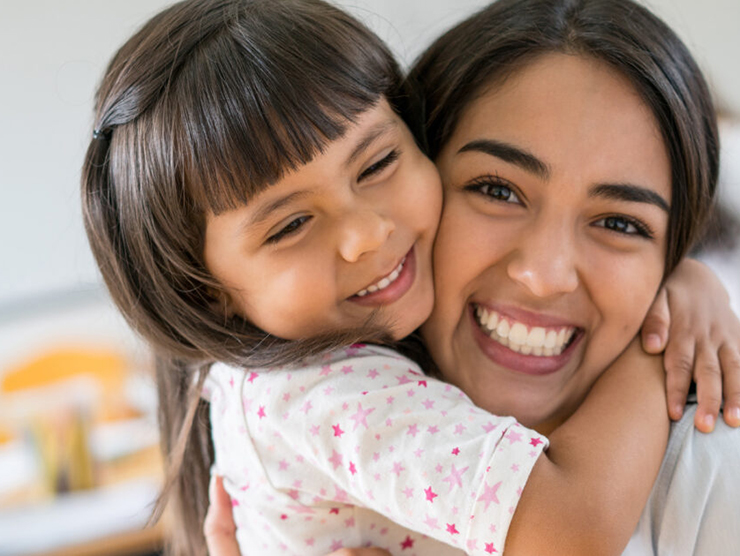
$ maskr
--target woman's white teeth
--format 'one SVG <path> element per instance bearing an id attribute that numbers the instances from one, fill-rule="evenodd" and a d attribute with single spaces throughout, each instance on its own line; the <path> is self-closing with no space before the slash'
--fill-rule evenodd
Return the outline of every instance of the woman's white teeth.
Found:
<path id="1" fill-rule="evenodd" d="M 363 297 L 369 293 L 373 293 L 385 289 L 398 278 L 403 268 L 406 259 L 404 258 L 400 264 L 387 276 L 383 278 L 378 282 L 361 291 L 356 294 L 359 297 Z"/>
<path id="2" fill-rule="evenodd" d="M 525 324 L 512 320 L 508 317 L 504 318 L 496 312 L 477 306 L 476 311 L 477 320 L 481 327 L 492 339 L 514 351 L 526 355 L 543 356 L 547 357 L 561 354 L 574 334 L 576 329 L 572 327 L 547 328 L 538 326 L 529 328 Z"/>

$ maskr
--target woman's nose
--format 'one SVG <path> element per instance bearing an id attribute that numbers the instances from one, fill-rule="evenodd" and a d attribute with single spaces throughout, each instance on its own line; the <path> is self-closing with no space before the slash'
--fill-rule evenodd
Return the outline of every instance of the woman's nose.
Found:
<path id="1" fill-rule="evenodd" d="M 363 254 L 377 250 L 387 239 L 395 229 L 395 224 L 392 220 L 371 209 L 362 209 L 347 214 L 341 226 L 339 242 L 339 252 L 341 257 L 348 262 L 357 262 Z"/>
<path id="2" fill-rule="evenodd" d="M 578 286 L 579 280 L 576 262 L 577 250 L 573 233 L 561 223 L 550 226 L 542 226 L 531 230 L 521 238 L 519 246 L 507 267 L 509 277 L 523 286 L 536 296 L 542 298 L 573 292 Z"/>

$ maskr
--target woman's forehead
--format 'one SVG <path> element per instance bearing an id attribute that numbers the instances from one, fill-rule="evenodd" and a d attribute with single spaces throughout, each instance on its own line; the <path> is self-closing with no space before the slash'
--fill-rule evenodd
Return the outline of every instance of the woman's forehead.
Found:
<path id="1" fill-rule="evenodd" d="M 589 57 L 560 54 L 542 55 L 513 73 L 503 82 L 487 88 L 465 107 L 447 145 L 443 147 L 440 160 L 458 153 L 472 142 L 490 140 L 511 145 L 531 154 L 552 176 L 561 171 L 577 169 L 581 176 L 591 175 L 594 180 L 646 182 L 665 198 L 670 199 L 670 163 L 668 153 L 655 117 L 626 77 L 605 63 Z"/>

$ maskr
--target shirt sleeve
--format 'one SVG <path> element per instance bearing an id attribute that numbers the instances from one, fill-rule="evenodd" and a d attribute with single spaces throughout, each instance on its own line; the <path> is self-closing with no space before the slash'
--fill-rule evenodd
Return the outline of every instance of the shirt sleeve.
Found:
<path id="1" fill-rule="evenodd" d="M 459 389 L 424 375 L 416 364 L 392 351 L 377 347 L 352 348 L 346 354 L 313 368 L 271 375 L 269 396 L 260 384 L 261 375 L 243 382 L 245 417 L 252 436 L 262 436 L 265 447 L 260 456 L 263 466 L 269 470 L 271 484 L 291 490 L 294 502 L 310 506 L 321 500 L 365 506 L 406 527 L 473 554 L 489 554 L 502 551 L 506 535 L 523 488 L 537 458 L 547 446 L 547 438 L 518 424 L 512 417 L 497 417 L 479 408 Z M 274 444 L 279 441 L 281 446 L 299 453 L 300 465 L 288 464 Z"/>

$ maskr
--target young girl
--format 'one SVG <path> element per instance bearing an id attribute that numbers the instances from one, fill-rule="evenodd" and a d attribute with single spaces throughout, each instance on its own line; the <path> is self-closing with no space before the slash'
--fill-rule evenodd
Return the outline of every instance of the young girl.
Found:
<path id="1" fill-rule="evenodd" d="M 164 493 L 174 486 L 177 515 L 183 527 L 174 540 L 180 553 L 203 553 L 201 525 L 206 505 L 206 486 L 215 448 L 217 468 L 234 496 L 243 552 L 323 554 L 341 545 L 374 542 L 405 550 L 442 554 L 456 546 L 478 554 L 501 550 L 523 486 L 557 480 L 560 467 L 541 454 L 548 440 L 508 418 L 498 418 L 477 408 L 455 388 L 424 376 L 415 364 L 388 349 L 356 343 L 403 338 L 424 321 L 432 308 L 431 249 L 442 201 L 438 175 L 398 116 L 408 98 L 396 64 L 378 39 L 347 15 L 317 0 L 187 1 L 160 13 L 122 47 L 111 63 L 98 94 L 95 132 L 84 167 L 83 198 L 86 226 L 93 250 L 112 296 L 130 323 L 163 353 L 178 359 L 162 361 L 158 373 L 163 437 L 170 477 Z M 632 350 L 605 375 L 556 445 L 580 473 L 593 458 L 589 446 L 598 434 L 627 449 L 614 457 L 639 464 L 612 475 L 613 483 L 626 485 L 617 493 L 594 490 L 585 482 L 575 491 L 589 520 L 574 518 L 574 538 L 586 522 L 610 544 L 622 542 L 606 509 L 627 499 L 645 502 L 665 445 L 660 365 Z M 567 351 L 574 332 L 560 330 L 544 357 Z M 210 443 L 209 404 L 197 399 L 207 381 L 214 446 Z M 624 517 L 627 535 L 640 513 Z M 546 523 L 533 523 L 533 533 L 545 535 Z"/>

